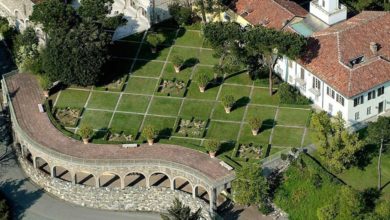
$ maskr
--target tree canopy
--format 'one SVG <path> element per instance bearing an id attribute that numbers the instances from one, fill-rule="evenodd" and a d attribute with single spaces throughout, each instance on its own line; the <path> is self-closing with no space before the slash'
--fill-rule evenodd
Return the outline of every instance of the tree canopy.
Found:
<path id="1" fill-rule="evenodd" d="M 167 210 L 169 215 L 161 214 L 161 218 L 164 220 L 198 220 L 202 217 L 201 214 L 201 208 L 199 208 L 195 213 L 191 212 L 191 208 L 190 207 L 185 205 L 177 198 L 175 198 L 174 202 L 173 200 L 173 205 Z"/>
<path id="2" fill-rule="evenodd" d="M 357 133 L 351 133 L 344 127 L 345 123 L 340 113 L 335 117 L 332 122 L 326 112 L 322 112 L 313 114 L 311 121 L 311 125 L 317 133 L 318 152 L 323 161 L 331 170 L 335 172 L 339 172 L 350 167 L 355 164 L 357 159 L 356 157 L 357 153 L 361 151 L 364 146 L 364 142 L 360 140 Z"/>

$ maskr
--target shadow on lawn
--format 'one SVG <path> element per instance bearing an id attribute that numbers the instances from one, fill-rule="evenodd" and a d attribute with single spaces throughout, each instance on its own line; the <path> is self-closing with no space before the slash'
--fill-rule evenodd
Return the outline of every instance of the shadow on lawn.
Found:
<path id="1" fill-rule="evenodd" d="M 234 111 L 236 109 L 240 109 L 238 108 L 244 107 L 248 105 L 250 101 L 250 98 L 246 96 L 245 96 L 243 97 L 242 97 L 236 101 L 236 103 L 234 105 L 232 110 Z"/>
<path id="2" fill-rule="evenodd" d="M 264 120 L 260 128 L 259 133 L 260 133 L 267 130 L 271 129 L 277 125 L 277 121 L 276 121 L 273 119 L 267 119 L 265 120 Z"/>

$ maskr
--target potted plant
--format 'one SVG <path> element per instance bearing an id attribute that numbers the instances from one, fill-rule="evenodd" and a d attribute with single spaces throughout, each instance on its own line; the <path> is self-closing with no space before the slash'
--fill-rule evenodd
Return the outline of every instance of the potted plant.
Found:
<path id="1" fill-rule="evenodd" d="M 208 84 L 210 80 L 210 77 L 205 73 L 200 73 L 196 75 L 195 80 L 197 81 L 199 88 L 200 92 L 203 93 L 204 93 Z"/>
<path id="2" fill-rule="evenodd" d="M 249 122 L 248 122 L 251 128 L 251 129 L 253 136 L 256 136 L 258 134 L 260 127 L 261 129 L 262 122 L 260 118 L 256 117 L 249 119 Z"/>
<path id="3" fill-rule="evenodd" d="M 220 148 L 221 144 L 219 143 L 221 142 L 215 139 L 209 139 L 211 140 L 206 140 L 205 143 L 205 147 L 209 154 L 210 158 L 214 158 L 216 154 Z"/>
<path id="4" fill-rule="evenodd" d="M 150 126 L 145 126 L 142 132 L 143 136 L 147 139 L 148 145 L 153 145 L 154 143 L 154 139 L 156 135 L 157 132 L 155 131 L 154 127 Z"/>
<path id="5" fill-rule="evenodd" d="M 227 95 L 222 98 L 222 103 L 224 107 L 226 113 L 228 114 L 232 111 L 231 110 L 235 103 L 235 98 L 231 95 Z"/>
<path id="6" fill-rule="evenodd" d="M 88 125 L 82 125 L 79 130 L 79 134 L 82 138 L 84 144 L 88 144 L 89 141 L 93 134 L 94 133 L 92 128 Z"/>
<path id="7" fill-rule="evenodd" d="M 157 52 L 157 46 L 163 42 L 164 40 L 164 39 L 163 35 L 155 33 L 149 33 L 147 37 L 147 41 L 151 47 L 151 51 L 153 54 Z"/>
<path id="8" fill-rule="evenodd" d="M 176 55 L 174 57 L 173 55 L 172 61 L 176 73 L 179 73 L 181 68 L 184 63 L 184 60 L 180 57 Z"/>
<path id="9" fill-rule="evenodd" d="M 50 94 L 48 93 L 50 93 L 50 89 L 52 85 L 52 83 L 47 75 L 39 75 L 38 77 L 39 83 L 43 91 L 43 94 L 45 98 L 48 98 Z"/>

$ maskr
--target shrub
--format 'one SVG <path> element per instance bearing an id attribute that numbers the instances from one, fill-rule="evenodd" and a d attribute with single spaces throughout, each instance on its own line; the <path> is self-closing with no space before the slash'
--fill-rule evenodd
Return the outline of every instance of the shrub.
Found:
<path id="1" fill-rule="evenodd" d="M 259 211 L 264 214 L 267 215 L 268 215 L 272 212 L 274 211 L 274 210 L 271 204 L 267 202 L 262 202 L 262 204 L 260 204 Z"/>
<path id="2" fill-rule="evenodd" d="M 225 108 L 229 108 L 233 107 L 235 103 L 235 99 L 234 96 L 230 95 L 227 95 L 222 98 L 222 103 Z"/>
<path id="3" fill-rule="evenodd" d="M 281 159 L 284 161 L 286 161 L 288 157 L 286 154 L 281 154 Z"/>
<path id="4" fill-rule="evenodd" d="M 311 101 L 305 97 L 301 95 L 299 91 L 295 88 L 291 86 L 287 83 L 282 83 L 279 87 L 278 93 L 280 98 L 280 102 L 284 104 L 291 104 L 306 105 L 311 103 Z"/>
<path id="5" fill-rule="evenodd" d="M 0 195 L 0 220 L 6 220 L 10 219 L 10 209 L 8 205 L 6 200 L 5 200 L 3 195 Z"/>
<path id="6" fill-rule="evenodd" d="M 190 7 L 185 7 L 179 4 L 181 3 L 178 2 L 174 2 L 168 6 L 169 13 L 178 24 L 181 25 L 190 24 L 191 22 L 192 11 Z"/>
<path id="7" fill-rule="evenodd" d="M 161 34 L 153 33 L 149 33 L 147 37 L 147 41 L 151 46 L 155 48 L 165 40 L 163 35 Z"/>
<path id="8" fill-rule="evenodd" d="M 147 139 L 148 140 L 154 139 L 157 133 L 154 127 L 152 126 L 145 126 L 142 132 L 143 137 Z"/>
<path id="9" fill-rule="evenodd" d="M 378 203 L 375 209 L 375 213 L 379 216 L 384 219 L 390 219 L 390 201 L 388 200 L 383 200 Z"/>
<path id="10" fill-rule="evenodd" d="M 210 80 L 210 77 L 205 73 L 200 73 L 196 75 L 195 79 L 197 82 L 200 88 L 201 87 L 206 87 Z"/>
<path id="11" fill-rule="evenodd" d="M 317 173 L 316 173 L 310 177 L 312 178 L 310 179 L 312 183 L 317 189 L 321 187 L 322 185 L 322 180 L 321 176 Z"/>
<path id="12" fill-rule="evenodd" d="M 179 56 L 176 55 L 172 57 L 172 61 L 173 65 L 179 67 L 183 65 L 184 64 L 184 60 Z"/>
<path id="13" fill-rule="evenodd" d="M 38 78 L 39 83 L 42 89 L 45 90 L 49 90 L 51 88 L 52 84 L 52 83 L 48 76 L 46 75 L 39 75 Z"/>
<path id="14" fill-rule="evenodd" d="M 249 121 L 248 122 L 252 130 L 259 130 L 262 124 L 262 120 L 260 118 L 256 117 L 249 119 Z"/>
<path id="15" fill-rule="evenodd" d="M 206 140 L 205 143 L 205 147 L 207 151 L 212 152 L 217 152 L 220 148 L 221 144 L 219 143 L 221 142 L 215 139 L 209 139 L 211 140 Z"/>
<path id="16" fill-rule="evenodd" d="M 91 138 L 94 132 L 93 131 L 92 127 L 91 127 L 88 125 L 82 125 L 79 130 L 79 135 L 84 139 Z"/>

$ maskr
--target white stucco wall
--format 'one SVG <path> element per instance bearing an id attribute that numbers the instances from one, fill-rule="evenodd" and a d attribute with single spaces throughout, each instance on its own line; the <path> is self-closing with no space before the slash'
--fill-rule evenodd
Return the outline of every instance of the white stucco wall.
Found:
<path id="1" fill-rule="evenodd" d="M 312 100 L 314 105 L 323 110 L 328 112 L 330 115 L 335 116 L 338 112 L 342 113 L 343 118 L 346 122 L 348 126 L 359 123 L 374 117 L 378 116 L 378 107 L 380 102 L 383 102 L 383 110 L 382 115 L 385 111 L 390 109 L 390 103 L 387 103 L 390 98 L 390 82 L 374 87 L 368 91 L 354 97 L 348 98 L 342 96 L 344 99 L 344 106 L 336 100 L 337 94 L 341 95 L 330 86 L 320 79 L 320 88 L 319 94 L 317 97 L 311 90 L 313 83 L 313 77 L 316 77 L 312 73 L 305 69 L 304 70 L 304 84 L 303 86 L 300 79 L 301 69 L 302 67 L 297 63 L 293 61 L 291 67 L 288 66 L 288 58 L 278 59 L 277 65 L 275 67 L 275 71 L 279 73 L 283 80 L 296 87 L 300 90 L 301 94 Z M 364 102 L 354 107 L 354 98 L 360 96 L 363 95 Z M 368 92 L 373 90 L 375 90 L 375 98 L 368 100 Z M 333 98 L 327 94 L 327 87 L 334 90 L 335 94 Z M 378 88 L 382 87 L 384 85 L 384 94 L 378 97 Z M 355 113 L 359 111 L 359 119 L 355 121 Z M 371 107 L 371 114 L 367 114 L 367 107 Z"/>
<path id="2" fill-rule="evenodd" d="M 320 5 L 316 4 L 316 1 L 314 1 L 310 3 L 310 13 L 323 21 L 328 25 L 332 25 L 341 21 L 346 20 L 347 16 L 347 8 L 343 5 L 341 4 L 339 10 L 338 8 L 330 10 L 323 8 Z"/>

